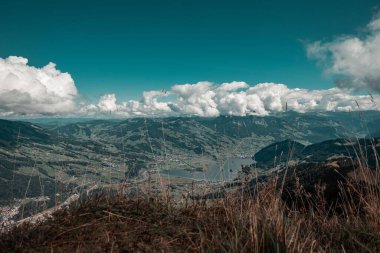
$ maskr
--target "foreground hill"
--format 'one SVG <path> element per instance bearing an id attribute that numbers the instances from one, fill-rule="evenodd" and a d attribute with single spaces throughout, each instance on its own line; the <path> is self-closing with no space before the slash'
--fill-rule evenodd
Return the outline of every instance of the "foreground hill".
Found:
<path id="1" fill-rule="evenodd" d="M 315 190 L 313 195 L 302 190 L 303 178 L 300 185 L 294 177 L 289 177 L 283 189 L 280 177 L 278 182 L 275 177 L 250 189 L 249 194 L 245 194 L 247 185 L 230 191 L 216 201 L 196 200 L 184 197 L 178 202 L 166 195 L 157 195 L 151 192 L 138 198 L 130 198 L 121 193 L 114 195 L 95 195 L 73 204 L 68 208 L 57 211 L 47 220 L 31 224 L 25 222 L 0 233 L 0 248 L 8 252 L 124 252 L 342 252 L 379 252 L 380 248 L 379 194 L 378 181 L 373 171 L 362 168 L 356 177 L 341 178 L 339 187 L 334 188 L 339 192 L 325 200 L 324 189 L 317 184 L 313 186 Z M 313 171 L 322 169 L 331 171 L 329 167 L 309 168 Z M 332 178 L 312 174 L 323 180 Z M 374 179 L 370 181 L 364 180 L 366 176 Z"/>

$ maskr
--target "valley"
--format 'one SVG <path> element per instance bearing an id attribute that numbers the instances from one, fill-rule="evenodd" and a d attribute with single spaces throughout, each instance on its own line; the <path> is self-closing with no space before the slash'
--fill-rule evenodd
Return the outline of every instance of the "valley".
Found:
<path id="1" fill-rule="evenodd" d="M 289 157 L 289 150 L 294 149 L 292 157 L 295 162 L 308 161 L 324 161 L 332 151 L 324 147 L 317 146 L 313 148 L 313 144 L 327 141 L 327 146 L 331 146 L 328 141 L 340 138 L 344 140 L 354 139 L 358 137 L 369 137 L 378 130 L 380 112 L 365 112 L 365 118 L 361 112 L 349 113 L 302 113 L 288 112 L 276 115 L 264 117 L 255 116 L 237 117 L 222 116 L 215 118 L 178 117 L 168 118 L 96 119 L 75 121 L 71 119 L 31 119 L 30 122 L 17 120 L 0 120 L 0 178 L 1 182 L 0 197 L 1 206 L 19 205 L 20 201 L 32 209 L 38 210 L 60 204 L 73 195 L 90 189 L 117 188 L 124 184 L 138 188 L 150 181 L 158 183 L 165 181 L 165 187 L 180 195 L 189 193 L 192 182 L 201 185 L 200 192 L 205 193 L 206 189 L 222 186 L 224 182 L 230 182 L 243 177 L 242 166 L 250 166 L 255 169 L 255 176 L 266 175 L 272 171 L 279 156 L 278 164 L 286 162 Z M 310 154 L 320 158 L 312 160 Z M 301 157 L 299 150 L 306 150 Z M 43 196 L 44 201 L 35 201 Z M 341 155 L 341 150 L 335 155 Z M 288 146 L 291 139 L 292 146 Z"/>

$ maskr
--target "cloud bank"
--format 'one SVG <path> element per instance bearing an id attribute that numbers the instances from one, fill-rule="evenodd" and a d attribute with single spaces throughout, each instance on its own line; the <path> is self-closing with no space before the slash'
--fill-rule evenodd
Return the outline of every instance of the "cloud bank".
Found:
<path id="1" fill-rule="evenodd" d="M 308 57 L 315 59 L 324 66 L 326 73 L 341 76 L 336 79 L 335 83 L 337 87 L 358 90 L 365 89 L 379 93 L 380 91 L 380 13 L 377 14 L 367 26 L 365 34 L 362 36 L 342 36 L 330 42 L 323 42 L 319 41 L 312 43 L 307 46 Z"/>
<path id="2" fill-rule="evenodd" d="M 289 88 L 285 84 L 267 83 L 261 83 L 254 86 L 250 86 L 244 82 L 235 82 L 219 84 L 204 81 L 193 84 L 188 84 L 174 85 L 171 90 L 166 92 L 160 91 L 154 91 L 144 92 L 143 97 L 140 101 L 132 100 L 125 102 L 117 103 L 115 95 L 113 94 L 106 95 L 101 97 L 98 104 L 88 105 L 83 109 L 82 113 L 93 115 L 103 114 L 126 117 L 147 116 L 191 116 L 214 117 L 222 115 L 232 115 L 237 116 L 256 115 L 265 116 L 275 112 L 282 112 L 288 110 L 300 112 L 329 111 L 379 110 L 380 97 L 367 95 L 352 95 L 347 90 L 338 88 L 333 88 L 325 90 L 313 90 L 294 88 Z"/>
<path id="3" fill-rule="evenodd" d="M 5 59 L 0 58 L 0 115 L 19 115 L 25 114 L 29 115 L 40 114 L 62 114 L 74 111 L 76 104 L 75 100 L 78 94 L 74 81 L 68 73 L 62 73 L 56 69 L 55 63 L 50 63 L 42 68 L 38 68 L 28 65 L 28 59 L 21 57 L 11 56 Z"/>
<path id="4" fill-rule="evenodd" d="M 167 91 L 160 91 L 156 90 L 143 92 L 141 100 L 118 101 L 115 94 L 106 94 L 100 97 L 99 102 L 91 104 L 83 102 L 77 103 L 78 91 L 70 74 L 60 72 L 54 63 L 50 63 L 44 67 L 38 68 L 28 65 L 28 59 L 12 56 L 5 59 L 0 59 L 0 116 L 9 116 L 26 115 L 35 116 L 42 115 L 112 117 L 130 117 L 155 116 L 159 117 L 176 116 L 191 116 L 214 117 L 222 115 L 232 115 L 237 116 L 256 115 L 265 116 L 275 112 L 282 112 L 288 110 L 300 112 L 331 111 L 379 110 L 380 96 L 362 95 L 352 95 L 348 89 L 343 89 L 338 87 L 325 90 L 314 90 L 291 88 L 284 84 L 272 83 L 261 83 L 253 85 L 240 81 L 218 84 L 206 81 L 190 84 L 178 84 L 173 86 Z M 376 23 L 372 23 L 374 27 L 380 26 Z"/>

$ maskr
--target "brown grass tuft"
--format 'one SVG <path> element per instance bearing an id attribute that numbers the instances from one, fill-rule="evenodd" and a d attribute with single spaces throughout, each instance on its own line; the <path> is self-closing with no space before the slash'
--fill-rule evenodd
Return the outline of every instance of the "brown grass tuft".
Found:
<path id="1" fill-rule="evenodd" d="M 23 224 L 0 236 L 0 247 L 5 252 L 380 252 L 380 200 L 377 182 L 352 180 L 340 186 L 343 203 L 339 208 L 340 212 L 336 212 L 326 205 L 322 192 L 324 188 L 316 185 L 317 192 L 308 208 L 291 207 L 282 200 L 282 195 L 277 186 L 276 179 L 258 186 L 252 195 L 241 194 L 241 190 L 228 194 L 225 198 L 213 201 L 199 200 L 185 206 L 177 205 L 171 198 L 147 197 L 130 199 L 120 195 L 111 197 L 104 195 L 82 200 L 69 208 L 56 212 L 52 217 L 37 225 Z M 363 172 L 367 178 L 373 171 L 363 168 Z"/>

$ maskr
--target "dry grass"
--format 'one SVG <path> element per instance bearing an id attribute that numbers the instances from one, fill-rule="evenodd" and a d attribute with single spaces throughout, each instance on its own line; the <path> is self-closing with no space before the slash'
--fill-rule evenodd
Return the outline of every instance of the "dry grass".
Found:
<path id="1" fill-rule="evenodd" d="M 193 199 L 186 196 L 179 202 L 170 196 L 166 188 L 170 182 L 160 180 L 162 196 L 148 193 L 134 198 L 129 198 L 122 192 L 116 195 L 98 195 L 83 199 L 65 209 L 55 212 L 53 216 L 38 224 L 23 224 L 12 229 L 6 233 L 0 234 L 0 251 L 5 252 L 178 252 L 277 252 L 380 252 L 380 213 L 379 168 L 369 169 L 366 163 L 358 163 L 356 169 L 349 178 L 340 184 L 338 197 L 333 204 L 327 198 L 324 184 L 314 185 L 315 193 L 306 192 L 297 180 L 296 175 L 291 198 L 294 202 L 285 199 L 284 184 L 287 178 L 276 178 L 264 183 L 259 183 L 253 188 L 243 184 L 240 189 L 228 192 L 223 198 L 215 200 Z M 357 157 L 366 157 L 358 151 Z M 329 164 L 330 167 L 337 167 L 337 164 Z"/>
<path id="2" fill-rule="evenodd" d="M 121 194 L 113 197 L 102 195 L 83 200 L 67 209 L 56 212 L 53 217 L 37 225 L 24 224 L 0 236 L 0 248 L 5 252 L 380 252 L 380 196 L 377 185 L 377 172 L 366 168 L 359 168 L 358 173 L 371 180 L 349 180 L 341 186 L 339 212 L 327 205 L 323 197 L 323 186 L 317 186 L 319 192 L 313 196 L 307 196 L 309 203 L 306 208 L 299 207 L 291 207 L 282 200 L 282 193 L 275 179 L 269 182 L 258 185 L 250 195 L 243 194 L 241 189 L 222 199 L 212 201 L 187 199 L 183 205 L 178 205 L 171 198 L 149 197 L 142 197 L 134 199 L 128 199 Z"/>

